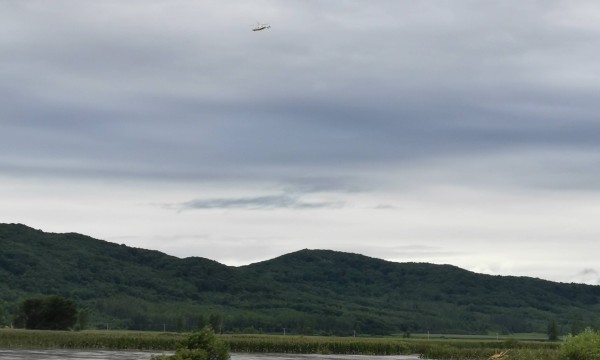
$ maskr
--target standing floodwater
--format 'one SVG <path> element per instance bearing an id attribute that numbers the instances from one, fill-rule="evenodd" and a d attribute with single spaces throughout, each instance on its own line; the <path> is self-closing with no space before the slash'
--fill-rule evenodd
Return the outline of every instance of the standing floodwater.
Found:
<path id="1" fill-rule="evenodd" d="M 70 350 L 0 350 L 0 360 L 56 360 L 60 359 L 75 360 L 149 360 L 153 354 L 159 354 L 161 353 L 121 351 L 92 351 Z M 235 353 L 231 355 L 231 360 L 417 360 L 418 356 L 379 356 L 345 355 L 287 354 L 245 354 Z"/>

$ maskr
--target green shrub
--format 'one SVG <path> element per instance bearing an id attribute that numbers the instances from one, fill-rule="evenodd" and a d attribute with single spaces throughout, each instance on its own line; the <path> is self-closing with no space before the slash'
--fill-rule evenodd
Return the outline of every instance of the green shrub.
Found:
<path id="1" fill-rule="evenodd" d="M 200 331 L 190 334 L 183 342 L 183 346 L 176 350 L 175 354 L 171 356 L 164 356 L 166 355 L 152 357 L 153 360 L 228 360 L 230 357 L 228 348 L 225 343 L 216 336 L 210 326 L 207 326 Z"/>
<path id="2" fill-rule="evenodd" d="M 583 332 L 576 336 L 569 336 L 563 345 L 560 352 L 560 358 L 566 360 L 600 360 L 600 332 L 587 328 Z"/>

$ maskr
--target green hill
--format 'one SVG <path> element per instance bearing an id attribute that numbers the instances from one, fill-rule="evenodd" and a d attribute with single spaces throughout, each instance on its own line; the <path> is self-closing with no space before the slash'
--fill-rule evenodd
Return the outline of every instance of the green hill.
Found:
<path id="1" fill-rule="evenodd" d="M 473 273 L 453 266 L 421 263 L 395 263 L 360 255 L 323 250 L 302 250 L 267 261 L 240 267 L 229 267 L 208 259 L 196 257 L 181 259 L 155 251 L 127 247 L 77 234 L 59 234 L 47 233 L 17 224 L 0 224 L 0 322 L 8 323 L 22 299 L 42 295 L 60 295 L 74 300 L 90 314 L 90 326 L 150 330 L 188 330 L 209 321 L 224 331 L 249 331 L 280 332 L 284 328 L 291 333 L 348 335 L 353 333 L 382 334 L 429 331 L 438 333 L 545 332 L 549 319 L 557 320 L 563 333 L 598 324 L 600 318 L 600 286 L 557 283 L 533 278 L 493 276 Z"/>

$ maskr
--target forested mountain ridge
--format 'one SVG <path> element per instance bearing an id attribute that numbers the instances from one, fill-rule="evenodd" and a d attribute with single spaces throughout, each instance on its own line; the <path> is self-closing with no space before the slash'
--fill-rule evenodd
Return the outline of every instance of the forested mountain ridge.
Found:
<path id="1" fill-rule="evenodd" d="M 92 326 L 106 326 L 136 329 L 162 329 L 167 324 L 173 329 L 188 329 L 210 319 L 218 319 L 223 331 L 255 331 L 276 332 L 285 327 L 289 332 L 347 334 L 354 333 L 384 334 L 412 331 L 471 333 L 545 331 L 549 320 L 557 320 L 564 333 L 580 327 L 598 325 L 600 318 L 600 286 L 557 283 L 533 278 L 494 276 L 473 273 L 454 266 L 422 263 L 395 263 L 361 255 L 324 250 L 303 250 L 258 263 L 239 267 L 230 267 L 208 259 L 196 257 L 182 259 L 154 251 L 128 247 L 76 234 L 59 234 L 47 233 L 17 224 L 0 224 L 0 299 L 2 303 L 0 321 L 7 323 L 19 302 L 28 297 L 43 295 L 59 295 L 73 299 L 90 313 Z"/>

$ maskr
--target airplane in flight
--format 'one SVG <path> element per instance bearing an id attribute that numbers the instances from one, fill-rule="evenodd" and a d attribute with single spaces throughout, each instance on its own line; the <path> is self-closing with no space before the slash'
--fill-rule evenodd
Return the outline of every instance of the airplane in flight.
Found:
<path id="1" fill-rule="evenodd" d="M 262 24 L 259 22 L 255 25 L 250 25 L 253 26 L 252 31 L 261 31 L 267 29 L 269 29 L 271 26 L 268 24 Z"/>

